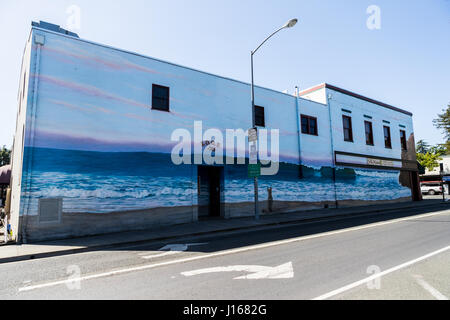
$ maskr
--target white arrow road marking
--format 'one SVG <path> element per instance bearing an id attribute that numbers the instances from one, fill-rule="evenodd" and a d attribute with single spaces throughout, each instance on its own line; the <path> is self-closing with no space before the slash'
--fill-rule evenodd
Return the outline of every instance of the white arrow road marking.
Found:
<path id="1" fill-rule="evenodd" d="M 180 273 L 187 277 L 203 274 L 223 272 L 246 272 L 251 274 L 243 276 L 236 277 L 235 280 L 250 279 L 286 279 L 294 277 L 292 262 L 291 262 L 275 267 L 270 267 L 250 265 L 239 265 L 224 267 L 219 267 L 207 268 L 185 272 Z"/>
<path id="2" fill-rule="evenodd" d="M 158 251 L 165 251 L 165 252 L 157 254 L 142 256 L 143 259 L 151 259 L 163 256 L 177 254 L 177 253 L 186 251 L 190 248 L 188 247 L 205 245 L 208 243 L 194 243 L 190 244 L 173 244 L 167 245 L 159 249 Z"/>

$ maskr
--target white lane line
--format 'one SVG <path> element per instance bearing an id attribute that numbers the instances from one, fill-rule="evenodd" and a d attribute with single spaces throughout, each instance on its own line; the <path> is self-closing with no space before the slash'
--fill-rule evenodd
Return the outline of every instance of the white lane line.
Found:
<path id="1" fill-rule="evenodd" d="M 438 300 L 449 300 L 448 298 L 436 289 L 429 284 L 429 283 L 424 280 L 422 276 L 418 275 L 414 275 L 413 277 L 415 278 L 417 283 L 428 292 L 435 298 Z"/>
<path id="2" fill-rule="evenodd" d="M 370 224 L 362 226 L 344 229 L 306 236 L 295 238 L 270 242 L 262 244 L 221 251 L 214 253 L 198 256 L 168 261 L 160 263 L 152 264 L 129 268 L 86 276 L 74 279 L 57 281 L 31 286 L 22 287 L 17 290 L 20 292 L 27 291 L 69 283 L 73 283 L 73 281 L 81 281 L 104 277 L 131 272 L 145 270 L 163 266 L 194 261 L 209 258 L 232 254 L 240 253 L 254 250 L 267 248 L 301 241 L 338 234 L 365 229 L 385 225 L 392 224 L 398 222 L 435 216 L 450 212 L 447 210 L 442 211 L 429 214 L 418 215 L 411 217 L 395 219 L 389 221 Z"/>
<path id="3" fill-rule="evenodd" d="M 399 265 L 379 273 L 373 275 L 361 280 L 352 283 L 340 288 L 327 293 L 317 297 L 311 300 L 325 300 L 349 290 L 381 277 L 388 274 L 399 270 L 412 265 L 444 252 L 450 250 L 450 246 L 440 249 L 418 258 Z"/>

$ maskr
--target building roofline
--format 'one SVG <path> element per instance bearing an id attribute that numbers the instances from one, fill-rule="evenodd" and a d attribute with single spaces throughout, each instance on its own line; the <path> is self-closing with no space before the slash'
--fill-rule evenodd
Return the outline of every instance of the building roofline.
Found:
<path id="1" fill-rule="evenodd" d="M 307 94 L 321 89 L 326 88 L 357 98 L 365 101 L 373 103 L 392 110 L 411 116 L 413 116 L 414 115 L 410 112 L 393 106 L 379 101 L 374 99 L 369 98 L 353 92 L 345 89 L 343 89 L 327 83 L 322 83 L 322 84 L 315 86 L 299 92 L 299 96 L 302 96 Z"/>
<path id="2" fill-rule="evenodd" d="M 148 56 L 131 51 L 129 51 L 111 46 L 80 38 L 53 31 L 35 26 L 32 26 L 32 30 L 34 29 L 40 31 L 49 33 L 74 40 L 94 45 L 113 50 L 121 52 L 156 61 L 174 66 L 190 70 L 196 72 L 235 82 L 250 86 L 250 83 L 219 75 L 189 67 L 178 64 L 160 59 Z M 255 88 L 271 91 L 276 93 L 295 98 L 295 95 L 283 92 L 273 89 L 256 85 L 255 84 Z"/>
<path id="3" fill-rule="evenodd" d="M 223 76 L 204 71 L 174 63 L 160 59 L 133 52 L 88 40 L 83 39 L 77 36 L 79 35 L 74 36 L 39 27 L 32 23 L 32 27 L 31 30 L 35 29 L 41 31 L 83 42 L 109 49 L 133 55 L 152 60 L 193 71 L 219 78 L 239 83 L 249 86 L 251 85 L 246 82 Z M 326 83 L 321 84 L 299 92 L 298 97 L 323 88 L 327 88 L 352 96 L 387 108 L 399 112 L 412 116 L 413 114 L 410 112 L 387 104 L 349 91 Z M 255 88 L 271 91 L 276 93 L 295 98 L 295 95 L 286 93 L 269 88 L 255 85 Z"/>
<path id="4" fill-rule="evenodd" d="M 298 96 L 297 98 L 307 102 L 310 103 L 312 103 L 320 105 L 324 107 L 327 107 L 327 104 L 320 102 L 308 99 Z"/>

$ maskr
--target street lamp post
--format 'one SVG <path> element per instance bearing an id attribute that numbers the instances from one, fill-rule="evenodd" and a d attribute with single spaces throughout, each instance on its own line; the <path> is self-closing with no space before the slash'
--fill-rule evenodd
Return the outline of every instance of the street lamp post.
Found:
<path id="1" fill-rule="evenodd" d="M 295 26 L 298 21 L 297 19 L 290 19 L 287 23 L 267 37 L 255 50 L 251 51 L 251 90 L 252 112 L 252 128 L 256 129 L 255 106 L 254 82 L 253 61 L 253 57 L 260 47 L 273 36 L 281 30 Z M 254 189 L 255 211 L 255 219 L 259 221 L 259 213 L 258 190 L 258 178 L 256 175 L 254 178 Z"/>

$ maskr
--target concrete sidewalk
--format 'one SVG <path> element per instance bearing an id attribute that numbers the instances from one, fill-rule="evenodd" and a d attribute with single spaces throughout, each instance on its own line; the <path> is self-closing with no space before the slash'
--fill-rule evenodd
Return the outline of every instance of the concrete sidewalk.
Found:
<path id="1" fill-rule="evenodd" d="M 341 217 L 399 210 L 430 206 L 434 209 L 445 210 L 450 208 L 450 202 L 444 203 L 440 200 L 425 200 L 420 202 L 407 202 L 346 208 L 313 210 L 261 216 L 260 220 L 256 221 L 253 217 L 239 218 L 227 220 L 205 220 L 187 224 L 162 227 L 150 230 L 124 232 L 118 233 L 61 240 L 48 241 L 32 244 L 25 244 L 19 245 L 13 244 L 0 246 L 0 263 L 10 262 L 48 257 L 104 249 L 122 244 L 132 244 L 155 240 L 167 240 L 180 237 L 204 235 L 219 232 L 242 230 L 261 227 L 318 220 L 331 217 Z"/>

